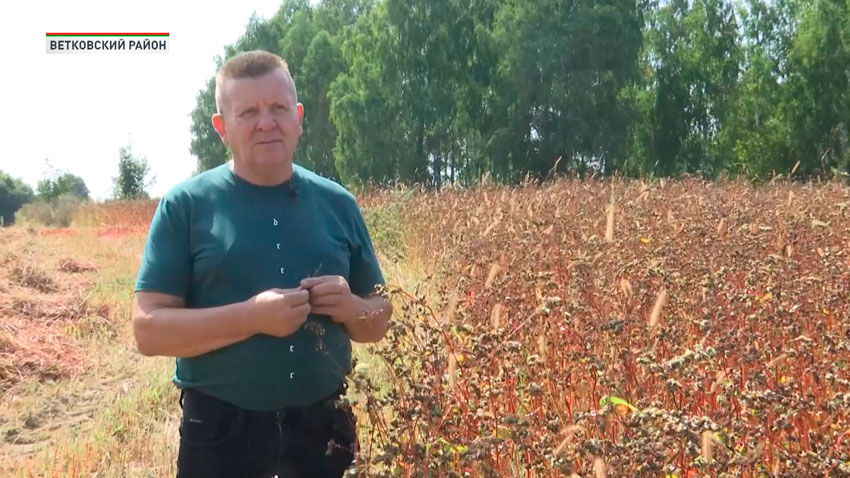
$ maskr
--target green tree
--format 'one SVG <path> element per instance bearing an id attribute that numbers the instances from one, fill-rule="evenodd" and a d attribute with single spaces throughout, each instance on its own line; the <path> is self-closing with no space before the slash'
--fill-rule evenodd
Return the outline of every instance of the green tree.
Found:
<path id="1" fill-rule="evenodd" d="M 321 30 L 313 37 L 306 54 L 299 78 L 300 101 L 310 108 L 305 112 L 304 129 L 298 150 L 302 159 L 301 163 L 309 167 L 319 174 L 334 179 L 339 179 L 335 164 L 333 150 L 337 133 L 330 119 L 330 103 L 328 97 L 328 92 L 333 81 L 345 66 L 339 46 L 334 38 L 325 30 Z"/>
<path id="2" fill-rule="evenodd" d="M 348 65 L 343 58 L 342 44 L 360 16 L 369 15 L 373 1 L 365 0 L 326 0 L 311 8 L 301 8 L 293 15 L 283 37 L 278 44 L 280 53 L 286 60 L 297 86 L 299 101 L 305 105 L 304 131 L 294 158 L 296 162 L 310 168 L 319 174 L 336 180 L 340 179 L 334 155 L 337 133 L 336 127 L 331 120 L 329 92 L 332 83 L 341 74 L 347 71 Z"/>
<path id="3" fill-rule="evenodd" d="M 0 225 L 8 225 L 14 222 L 15 213 L 25 204 L 34 199 L 34 194 L 31 187 L 18 178 L 14 178 L 0 170 Z"/>
<path id="4" fill-rule="evenodd" d="M 205 88 L 197 93 L 196 104 L 190 115 L 192 121 L 191 128 L 191 141 L 190 152 L 197 157 L 197 172 L 201 172 L 215 167 L 224 163 L 229 160 L 229 152 L 212 124 L 211 117 L 216 112 L 215 95 L 215 77 L 208 80 Z"/>
<path id="5" fill-rule="evenodd" d="M 722 169 L 732 150 L 731 141 L 725 139 L 722 134 L 729 121 L 738 90 L 738 83 L 742 59 L 738 33 L 737 16 L 728 0 L 673 0 L 653 12 L 649 19 L 648 34 L 647 63 L 650 67 L 646 78 L 653 100 L 649 117 L 651 131 L 647 139 L 651 142 L 643 149 L 649 152 L 648 160 L 657 172 L 664 175 L 701 172 L 712 175 Z"/>
<path id="6" fill-rule="evenodd" d="M 89 200 L 89 190 L 82 178 L 66 171 L 62 172 L 56 172 L 38 182 L 37 189 L 39 199 L 47 201 L 52 201 L 64 194 L 68 194 L 83 200 Z"/>
<path id="7" fill-rule="evenodd" d="M 560 156 L 560 168 L 632 175 L 699 173 L 712 177 L 723 170 L 756 178 L 791 169 L 798 160 L 800 176 L 850 169 L 850 75 L 850 4 L 845 0 L 627 0 L 507 2 L 503 0 L 321 0 L 285 0 L 272 19 L 251 18 L 241 39 L 226 47 L 215 65 L 239 52 L 262 47 L 287 59 L 305 109 L 304 133 L 294 159 L 321 174 L 347 183 L 404 181 L 440 187 L 444 182 L 474 183 L 486 173 L 498 180 L 514 181 L 528 174 L 545 177 Z M 215 110 L 213 80 L 200 91 L 192 115 L 192 153 L 198 157 L 198 171 L 223 163 L 229 155 L 209 121 Z"/>
<path id="8" fill-rule="evenodd" d="M 828 174 L 834 168 L 850 172 L 850 76 L 850 3 L 845 0 L 815 0 L 799 4 L 797 30 L 788 55 L 788 73 L 783 113 L 789 124 L 791 135 L 791 161 L 801 161 L 800 171 L 801 175 Z"/>
<path id="9" fill-rule="evenodd" d="M 550 170 L 557 158 L 562 157 L 565 165 L 579 169 L 591 166 L 606 170 L 611 161 L 620 162 L 626 151 L 630 106 L 621 100 L 621 93 L 636 77 L 641 41 L 642 13 L 634 0 L 609 0 L 593 2 L 564 2 L 550 0 L 541 2 L 505 3 L 497 14 L 493 35 L 499 49 L 505 51 L 498 66 L 496 111 L 504 111 L 503 120 L 491 134 L 491 154 L 505 154 L 509 156 L 514 177 L 527 171 L 542 176 Z"/>
<path id="10" fill-rule="evenodd" d="M 795 27 L 793 3 L 786 0 L 767 1 L 763 0 L 748 0 L 740 12 L 742 32 L 743 70 L 739 84 L 739 92 L 723 134 L 732 145 L 732 150 L 726 169 L 734 174 L 752 178 L 763 178 L 770 177 L 777 172 L 789 172 L 793 167 L 790 146 L 791 131 L 782 111 L 784 96 L 787 92 L 783 79 L 787 77 L 788 65 L 788 51 L 792 43 Z"/>
<path id="11" fill-rule="evenodd" d="M 400 120 L 402 112 L 396 62 L 393 54 L 396 50 L 396 38 L 388 29 L 386 3 L 379 3 L 369 15 L 360 17 L 342 47 L 343 57 L 349 66 L 348 72 L 338 75 L 329 89 L 330 118 L 338 134 L 334 148 L 334 163 L 342 181 L 349 184 L 368 181 L 379 182 L 392 181 L 401 177 L 403 168 L 410 163 L 404 160 L 413 153 L 407 142 L 406 133 Z M 412 174 L 405 169 L 405 178 Z"/>
<path id="12" fill-rule="evenodd" d="M 147 198 L 148 194 L 146 190 L 155 182 L 155 177 L 148 178 L 150 171 L 146 158 L 142 156 L 137 156 L 133 154 L 131 146 L 119 148 L 118 176 L 113 178 L 113 196 L 117 199 L 130 199 Z"/>

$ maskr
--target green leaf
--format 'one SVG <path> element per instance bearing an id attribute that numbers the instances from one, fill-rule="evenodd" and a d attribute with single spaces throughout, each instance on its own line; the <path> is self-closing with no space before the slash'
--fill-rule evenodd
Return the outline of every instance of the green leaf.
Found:
<path id="1" fill-rule="evenodd" d="M 635 407 L 627 401 L 619 397 L 614 396 L 610 395 L 605 395 L 600 400 L 600 408 L 604 409 L 609 405 L 620 405 L 624 406 L 628 408 L 632 411 L 637 411 L 637 408 Z"/>

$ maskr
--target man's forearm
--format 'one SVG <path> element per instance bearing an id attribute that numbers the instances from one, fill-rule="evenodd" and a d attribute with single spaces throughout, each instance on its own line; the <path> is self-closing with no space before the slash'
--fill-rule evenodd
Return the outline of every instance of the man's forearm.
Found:
<path id="1" fill-rule="evenodd" d="M 134 314 L 133 327 L 139 350 L 145 356 L 194 357 L 232 344 L 246 339 L 254 334 L 249 332 L 244 320 L 246 304 L 236 303 L 218 307 L 199 309 L 164 307 L 148 311 L 137 310 Z"/>
<path id="2" fill-rule="evenodd" d="M 371 342 L 378 342 L 384 337 L 387 331 L 390 318 L 392 314 L 392 306 L 390 302 L 382 297 L 378 296 L 371 296 L 364 298 L 360 298 L 359 304 L 362 312 L 357 317 L 345 323 L 346 328 L 352 341 L 364 343 Z"/>

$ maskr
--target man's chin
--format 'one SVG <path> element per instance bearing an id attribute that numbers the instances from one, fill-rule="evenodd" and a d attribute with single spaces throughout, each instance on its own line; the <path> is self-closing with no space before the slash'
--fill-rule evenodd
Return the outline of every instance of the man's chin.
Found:
<path id="1" fill-rule="evenodd" d="M 291 155 L 290 157 L 278 155 L 273 156 L 258 156 L 253 159 L 252 163 L 258 166 L 263 167 L 273 168 L 280 167 L 288 167 L 292 165 Z"/>

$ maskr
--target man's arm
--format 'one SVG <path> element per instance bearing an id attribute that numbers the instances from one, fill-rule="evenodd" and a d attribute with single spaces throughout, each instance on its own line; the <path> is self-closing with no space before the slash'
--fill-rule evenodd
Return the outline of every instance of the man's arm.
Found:
<path id="1" fill-rule="evenodd" d="M 193 309 L 185 307 L 185 301 L 177 296 L 155 292 L 137 291 L 133 308 L 133 328 L 139 352 L 147 356 L 194 357 L 239 342 L 259 333 L 280 337 L 291 335 L 303 324 L 310 309 L 308 291 L 297 289 L 273 289 L 259 294 L 246 301 L 217 307 Z"/>
<path id="2" fill-rule="evenodd" d="M 247 329 L 245 320 L 246 308 L 245 303 L 237 303 L 224 306 L 202 309 L 186 309 L 183 298 L 163 293 L 138 291 L 136 294 L 133 307 L 133 330 L 140 353 L 148 356 L 192 357 L 215 350 L 248 338 L 251 334 Z"/>

